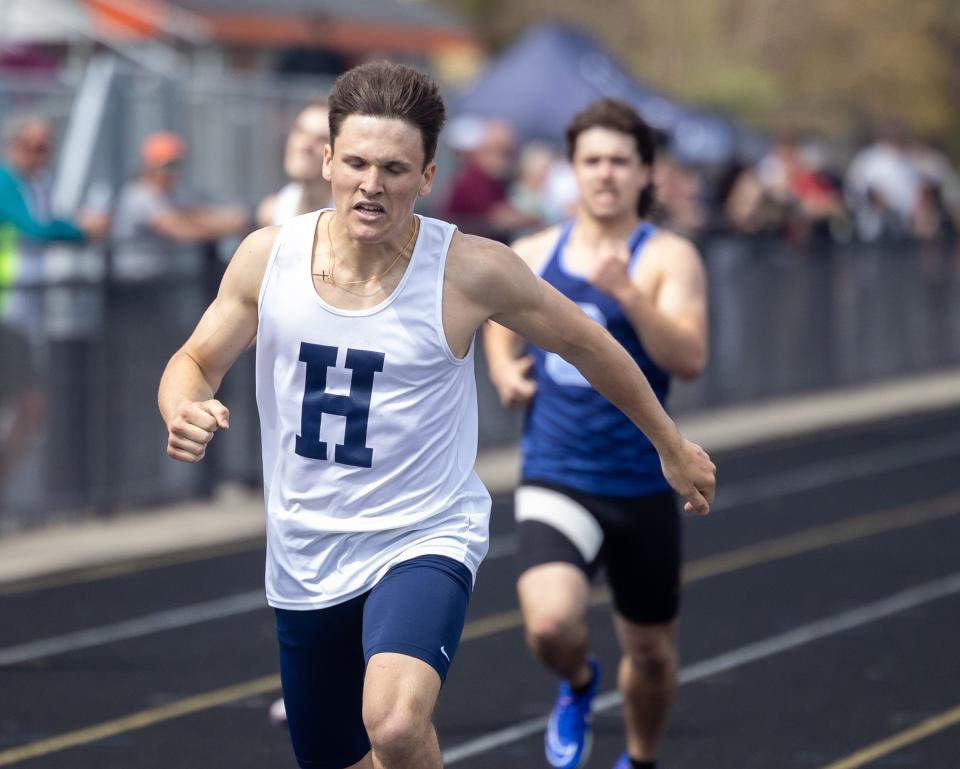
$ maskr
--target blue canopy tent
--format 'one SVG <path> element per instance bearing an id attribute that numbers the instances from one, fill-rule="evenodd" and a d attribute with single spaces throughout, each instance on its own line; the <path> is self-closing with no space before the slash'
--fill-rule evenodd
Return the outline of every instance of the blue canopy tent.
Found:
<path id="1" fill-rule="evenodd" d="M 513 125 L 522 141 L 538 139 L 557 144 L 562 142 L 564 128 L 575 113 L 604 95 L 631 103 L 650 124 L 670 137 L 671 150 L 681 161 L 700 164 L 723 163 L 736 157 L 743 142 L 740 129 L 729 120 L 716 114 L 683 106 L 639 84 L 597 43 L 580 32 L 558 24 L 544 24 L 534 28 L 489 66 L 483 74 L 453 101 L 453 114 L 458 117 L 499 118 Z"/>

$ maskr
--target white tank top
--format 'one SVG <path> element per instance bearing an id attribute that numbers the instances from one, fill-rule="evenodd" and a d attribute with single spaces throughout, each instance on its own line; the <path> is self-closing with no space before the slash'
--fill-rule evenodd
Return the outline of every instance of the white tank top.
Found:
<path id="1" fill-rule="evenodd" d="M 448 346 L 442 324 L 442 290 L 445 261 L 455 226 L 423 216 L 414 252 L 399 285 L 383 303 L 365 310 L 342 310 L 325 303 L 314 289 L 311 272 L 314 236 L 321 211 L 292 218 L 278 233 L 260 290 L 257 344 L 256 386 L 261 425 L 267 529 L 266 591 L 269 605 L 285 609 L 313 609 L 340 603 L 369 590 L 393 564 L 424 554 L 445 555 L 466 565 L 474 575 L 487 549 L 490 496 L 473 470 L 477 443 L 477 408 L 473 342 L 466 357 L 458 360 Z"/>

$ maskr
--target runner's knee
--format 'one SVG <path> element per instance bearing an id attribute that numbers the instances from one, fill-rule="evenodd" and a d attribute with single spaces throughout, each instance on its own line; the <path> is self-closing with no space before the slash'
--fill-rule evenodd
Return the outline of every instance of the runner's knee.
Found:
<path id="1" fill-rule="evenodd" d="M 623 656 L 626 661 L 635 669 L 649 675 L 664 674 L 675 666 L 677 657 L 675 646 L 671 637 L 665 633 L 651 633 L 630 639 L 626 645 Z"/>
<path id="2" fill-rule="evenodd" d="M 404 702 L 394 702 L 371 706 L 365 705 L 363 716 L 373 751 L 377 756 L 390 762 L 402 762 L 404 758 L 415 754 L 422 746 L 430 728 L 430 720 L 417 712 L 415 708 Z"/>
<path id="3" fill-rule="evenodd" d="M 559 612 L 539 611 L 528 616 L 526 624 L 526 634 L 529 645 L 536 650 L 550 649 L 577 642 L 582 635 L 582 623 Z"/>

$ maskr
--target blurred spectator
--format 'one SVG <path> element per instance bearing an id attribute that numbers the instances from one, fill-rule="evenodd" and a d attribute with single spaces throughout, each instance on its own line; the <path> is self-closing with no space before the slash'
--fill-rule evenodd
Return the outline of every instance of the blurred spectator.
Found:
<path id="1" fill-rule="evenodd" d="M 120 194 L 113 225 L 112 283 L 108 298 L 108 324 L 114 429 L 142 437 L 111 458 L 112 482 L 126 500 L 148 502 L 156 484 L 198 483 L 198 476 L 191 478 L 172 466 L 155 446 L 162 445 L 162 424 L 153 419 L 147 406 L 156 399 L 156 384 L 168 360 L 196 320 L 196 313 L 207 303 L 211 277 L 202 271 L 219 264 L 212 247 L 217 239 L 243 233 L 250 219 L 243 208 L 235 206 L 189 206 L 179 202 L 178 189 L 188 152 L 180 136 L 161 132 L 148 137 L 141 146 L 141 173 Z"/>
<path id="2" fill-rule="evenodd" d="M 439 215 L 456 224 L 465 232 L 493 238 L 506 242 L 512 238 L 513 233 L 542 226 L 541 218 L 518 209 L 509 201 L 508 186 L 514 163 L 516 141 L 513 129 L 506 122 L 490 121 L 482 126 L 472 146 L 465 147 L 466 163 L 453 183 L 447 201 Z"/>
<path id="3" fill-rule="evenodd" d="M 516 210 L 545 223 L 552 221 L 547 206 L 546 186 L 553 166 L 557 159 L 555 154 L 549 145 L 541 142 L 530 142 L 521 149 L 517 166 L 517 177 L 509 189 L 509 201 Z M 530 228 L 521 234 L 532 232 L 536 228 Z"/>
<path id="4" fill-rule="evenodd" d="M 792 181 L 796 214 L 791 221 L 792 231 L 789 235 L 797 242 L 812 239 L 822 242 L 829 240 L 849 240 L 849 219 L 843 200 L 842 181 L 830 171 L 828 160 L 828 150 L 825 143 L 811 137 L 803 141 L 798 148 L 799 163 L 795 167 L 795 174 Z"/>
<path id="5" fill-rule="evenodd" d="M 694 238 L 704 229 L 708 218 L 703 203 L 703 179 L 701 173 L 694 167 L 682 164 L 665 153 L 659 157 L 654 170 L 654 183 L 656 190 L 656 221 L 665 228 L 689 238 Z"/>
<path id="6" fill-rule="evenodd" d="M 836 224 L 844 219 L 845 213 L 839 190 L 827 172 L 824 153 L 821 146 L 811 141 L 802 146 L 791 134 L 781 133 L 772 148 L 755 166 L 745 169 L 736 180 L 726 202 L 726 215 L 735 230 L 742 233 L 768 233 L 781 235 L 795 242 L 802 242 L 814 237 L 822 240 L 833 236 L 838 230 Z"/>
<path id="7" fill-rule="evenodd" d="M 0 256 L 0 287 L 3 291 L 3 317 L 29 330 L 36 330 L 42 317 L 42 284 L 44 272 L 43 246 L 50 241 L 81 241 L 88 235 L 103 234 L 107 220 L 101 216 L 86 216 L 75 222 L 55 218 L 52 213 L 51 198 L 52 177 L 48 170 L 53 140 L 53 130 L 49 121 L 39 116 L 22 116 L 12 119 L 6 127 L 6 162 L 0 165 L 0 234 L 4 242 Z"/>
<path id="8" fill-rule="evenodd" d="M 923 179 L 907 153 L 905 128 L 898 125 L 889 125 L 880 130 L 874 142 L 859 151 L 854 157 L 847 171 L 844 186 L 847 202 L 852 212 L 857 235 L 864 241 L 874 241 L 891 237 L 902 237 L 909 234 L 913 217 L 921 198 Z"/>
<path id="9" fill-rule="evenodd" d="M 544 199 L 545 223 L 550 224 L 573 218 L 577 212 L 580 194 L 572 164 L 563 156 L 556 158 L 550 168 L 544 183 Z"/>
<path id="10" fill-rule="evenodd" d="M 517 178 L 510 189 L 510 201 L 519 210 L 538 218 L 545 224 L 555 224 L 575 216 L 579 197 L 579 192 L 572 166 L 567 159 L 553 150 L 548 144 L 534 141 L 524 146 L 520 153 Z"/>
<path id="11" fill-rule="evenodd" d="M 290 180 L 281 190 L 263 200 L 257 210 L 257 223 L 260 227 L 275 224 L 281 224 L 295 216 L 332 205 L 330 184 L 322 176 L 324 147 L 329 141 L 328 107 L 324 102 L 314 102 L 301 111 L 289 133 L 284 156 L 284 172 Z"/>
<path id="12" fill-rule="evenodd" d="M 47 410 L 47 396 L 41 385 L 44 353 L 43 323 L 44 303 L 44 248 L 50 241 L 81 241 L 88 235 L 102 234 L 106 223 L 104 217 L 84 217 L 77 223 L 53 217 L 51 206 L 51 175 L 48 168 L 52 153 L 53 127 L 46 118 L 36 115 L 20 115 L 11 119 L 5 126 L 5 162 L 0 165 L 0 487 L 29 446 L 40 428 Z"/>
<path id="13" fill-rule="evenodd" d="M 919 141 L 912 141 L 907 149 L 907 157 L 921 178 L 919 198 L 911 220 L 911 229 L 915 237 L 925 241 L 954 237 L 960 229 L 960 176 L 945 154 Z"/>
<path id="14" fill-rule="evenodd" d="M 186 158 L 186 145 L 180 137 L 171 133 L 158 133 L 150 136 L 142 143 L 141 152 L 142 169 L 140 175 L 121 192 L 113 222 L 113 276 L 120 281 L 141 281 L 168 275 L 189 272 L 192 265 L 179 261 L 180 245 L 212 242 L 222 237 L 241 234 L 248 225 L 249 219 L 245 210 L 237 206 L 214 207 L 197 206 L 185 207 L 177 203 L 175 193 Z"/>
<path id="15" fill-rule="evenodd" d="M 34 355 L 27 337 L 4 323 L 0 323 L 0 492 L 33 441 L 44 421 L 48 409 L 47 396 L 33 364 Z"/>
<path id="16" fill-rule="evenodd" d="M 725 198 L 725 218 L 735 232 L 742 234 L 778 233 L 781 229 L 784 217 L 782 206 L 765 190 L 757 166 L 747 166 L 741 170 L 732 183 L 728 194 Z"/>

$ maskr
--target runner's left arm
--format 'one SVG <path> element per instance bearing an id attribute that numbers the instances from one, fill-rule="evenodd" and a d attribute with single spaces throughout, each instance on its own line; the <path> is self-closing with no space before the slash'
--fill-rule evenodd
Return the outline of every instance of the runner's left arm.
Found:
<path id="1" fill-rule="evenodd" d="M 650 439 L 660 456 L 668 482 L 688 501 L 685 509 L 706 513 L 713 498 L 715 485 L 715 467 L 701 447 L 684 439 L 673 421 L 661 406 L 643 373 L 631 357 L 613 338 L 606 329 L 589 319 L 579 307 L 537 276 L 509 248 L 488 242 L 483 249 L 482 270 L 476 274 L 471 291 L 476 301 L 483 302 L 490 318 L 542 348 L 559 354 L 579 369 L 595 389 L 625 413 Z"/>

